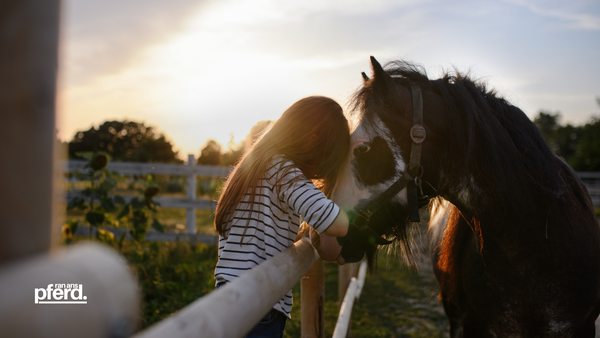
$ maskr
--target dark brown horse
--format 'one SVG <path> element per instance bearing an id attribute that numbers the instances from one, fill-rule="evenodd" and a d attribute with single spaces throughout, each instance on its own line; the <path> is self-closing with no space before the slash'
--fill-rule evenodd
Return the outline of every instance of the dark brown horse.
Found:
<path id="1" fill-rule="evenodd" d="M 440 79 L 430 80 L 422 69 L 404 61 L 391 62 L 384 68 L 372 57 L 373 74 L 355 94 L 355 106 L 360 123 L 353 135 L 353 150 L 336 194 L 336 201 L 349 210 L 360 211 L 405 173 L 411 154 L 411 128 L 413 124 L 413 99 L 410 85 L 421 88 L 426 138 L 422 145 L 420 179 L 423 192 L 433 198 L 432 220 L 430 224 L 430 244 L 435 273 L 441 287 L 441 299 L 449 319 L 451 337 L 595 337 L 594 323 L 600 312 L 600 231 L 589 195 L 571 168 L 551 152 L 535 126 L 519 108 L 513 106 L 480 83 L 460 74 L 446 74 Z M 396 235 L 409 262 L 411 255 L 406 187 L 370 218 L 369 226 L 383 236 Z M 372 242 L 355 249 L 361 257 L 365 251 L 372 262 L 377 246 Z"/>

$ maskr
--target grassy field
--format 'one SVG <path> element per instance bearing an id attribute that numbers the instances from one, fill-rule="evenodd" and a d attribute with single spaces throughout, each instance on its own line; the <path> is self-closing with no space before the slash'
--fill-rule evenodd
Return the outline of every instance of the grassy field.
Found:
<path id="1" fill-rule="evenodd" d="M 448 323 L 437 300 L 437 285 L 427 259 L 422 256 L 420 270 L 404 266 L 398 257 L 380 252 L 378 259 L 378 270 L 373 274 L 367 276 L 361 297 L 355 304 L 352 313 L 351 324 L 353 337 L 446 337 Z M 169 316 L 199 298 L 214 290 L 214 270 L 217 260 L 217 247 L 200 244 L 192 245 L 186 242 L 160 243 L 125 241 L 120 249 L 115 241 L 111 245 L 127 259 L 132 269 L 137 275 L 142 295 L 142 307 L 141 330 Z M 337 299 L 338 291 L 338 264 L 326 263 L 325 326 L 326 336 L 331 336 L 336 323 L 340 305 Z M 160 207 L 157 216 L 168 231 L 185 231 L 185 209 Z M 300 282 L 293 289 L 294 305 L 292 311 L 292 320 L 288 320 L 284 337 L 300 337 Z M 196 210 L 197 232 L 214 234 L 212 211 Z M 65 219 L 83 221 L 86 213 L 76 210 L 70 210 Z M 131 187 L 123 185 L 120 192 L 130 192 Z M 88 238 L 74 238 L 77 243 Z M 180 192 L 172 195 L 181 197 Z M 214 198 L 206 194 L 204 198 Z"/>
<path id="2" fill-rule="evenodd" d="M 158 207 L 157 218 L 165 227 L 165 231 L 185 231 L 186 217 L 186 209 L 178 208 L 172 208 Z M 196 226 L 198 233 L 217 234 L 213 227 L 214 215 L 214 211 L 208 210 L 196 210 Z M 75 209 L 67 212 L 66 217 L 67 220 L 78 220 L 84 223 L 85 211 Z M 120 224 L 121 227 L 130 227 L 126 224 Z M 117 212 L 112 214 L 116 219 Z M 64 203 L 66 210 L 66 203 Z"/>
<path id="3" fill-rule="evenodd" d="M 361 297 L 354 305 L 351 322 L 353 337 L 445 337 L 447 322 L 440 307 L 437 303 L 437 285 L 431 273 L 424 271 L 420 274 L 413 268 L 407 268 L 395 257 L 381 253 L 379 257 L 379 268 L 375 274 L 367 276 Z M 202 296 L 214 290 L 214 268 L 217 261 L 217 247 L 201 244 L 191 245 L 187 242 L 169 243 L 138 243 L 125 241 L 121 251 L 137 275 L 143 298 L 141 328 L 145 328 L 167 317 Z M 338 264 L 326 263 L 326 293 L 325 302 L 326 336 L 331 336 L 338 316 L 339 306 L 337 299 Z M 300 283 L 293 287 L 294 304 L 292 312 L 293 319 L 288 321 L 284 337 L 300 337 Z M 79 237 L 76 241 L 87 240 Z M 115 243 L 113 248 L 118 249 Z"/>
<path id="4" fill-rule="evenodd" d="M 357 338 L 378 337 L 446 337 L 448 322 L 437 300 L 437 285 L 432 275 L 427 273 L 420 275 L 416 269 L 404 266 L 397 257 L 380 254 L 378 271 L 372 275 L 367 275 L 362 293 L 359 300 L 355 304 L 352 311 L 351 324 L 352 336 Z M 338 285 L 338 265 L 329 262 L 326 266 L 325 327 L 326 337 L 330 337 L 333 333 L 337 319 L 339 308 L 337 299 Z M 292 312 L 292 321 L 288 320 L 284 337 L 300 337 L 300 288 L 299 283 L 293 288 L 294 304 Z"/>

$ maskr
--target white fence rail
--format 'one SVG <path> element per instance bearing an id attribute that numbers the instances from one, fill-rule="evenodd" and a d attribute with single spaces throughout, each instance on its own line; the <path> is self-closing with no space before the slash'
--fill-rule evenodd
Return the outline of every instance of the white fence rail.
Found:
<path id="1" fill-rule="evenodd" d="M 108 162 L 108 169 L 114 171 L 124 174 L 138 175 L 157 174 L 161 174 L 187 176 L 196 175 L 194 176 L 224 177 L 228 175 L 232 167 L 220 166 L 196 165 L 194 155 L 188 155 L 188 164 L 175 164 L 153 163 L 125 162 Z M 88 161 L 84 160 L 68 160 L 67 168 L 69 172 L 77 170 L 82 172 Z"/>
<path id="2" fill-rule="evenodd" d="M 232 169 L 231 167 L 217 166 L 196 165 L 196 159 L 192 153 L 188 157 L 188 164 L 139 163 L 135 162 L 108 162 L 108 169 L 125 175 L 137 175 L 160 174 L 178 176 L 186 176 L 186 198 L 156 196 L 154 200 L 164 207 L 177 208 L 182 208 L 186 209 L 186 233 L 191 234 L 196 233 L 196 210 L 214 210 L 216 207 L 216 202 L 208 199 L 198 199 L 196 195 L 196 180 L 197 176 L 210 177 L 224 177 L 228 176 Z M 82 160 L 69 160 L 64 166 L 67 172 L 84 171 L 88 161 Z M 72 191 L 67 194 L 68 200 L 76 196 L 80 195 L 80 192 Z M 121 196 L 127 201 L 131 199 L 131 196 Z"/>
<path id="3" fill-rule="evenodd" d="M 595 206 L 600 207 L 600 172 L 577 172 L 578 175 L 583 181 L 585 183 L 593 203 Z"/>
<path id="4" fill-rule="evenodd" d="M 367 263 L 363 260 L 360 264 L 358 275 L 358 277 L 352 277 L 352 278 L 348 287 L 342 305 L 341 303 L 340 311 L 333 335 L 333 338 L 346 338 L 350 322 L 352 308 L 355 300 L 359 298 L 363 288 L 366 275 Z"/>
<path id="5" fill-rule="evenodd" d="M 289 291 L 320 257 L 307 238 L 299 241 L 281 253 L 269 259 L 223 287 L 197 300 L 180 311 L 134 336 L 134 338 L 185 338 L 200 337 L 231 338 L 242 337 L 254 326 L 285 293 Z"/>
<path id="6" fill-rule="evenodd" d="M 148 230 L 144 239 L 146 241 L 167 242 L 188 241 L 191 243 L 202 243 L 210 245 L 218 245 L 218 236 L 216 235 L 197 233 L 168 232 L 162 233 L 152 230 Z M 108 231 L 114 234 L 117 239 L 124 233 L 126 234 L 125 239 L 133 239 L 126 228 L 114 228 L 104 227 L 103 230 Z M 90 236 L 90 227 L 85 225 L 79 225 L 73 235 L 86 236 Z M 92 236 L 96 236 L 98 229 L 94 227 Z"/>
<path id="7" fill-rule="evenodd" d="M 184 208 L 187 210 L 186 215 L 186 233 L 196 233 L 195 222 L 195 210 L 214 210 L 216 207 L 216 202 L 208 199 L 198 199 L 196 195 L 196 176 L 224 178 L 228 176 L 232 169 L 231 167 L 221 166 L 195 165 L 196 160 L 193 154 L 189 154 L 187 164 L 142 163 L 134 162 L 109 162 L 108 169 L 126 175 L 137 175 L 160 174 L 178 176 L 186 176 L 186 191 L 187 195 L 185 198 L 173 197 L 165 197 L 157 196 L 154 200 L 164 207 L 177 208 Z M 578 174 L 585 184 L 595 206 L 600 206 L 600 172 L 578 172 Z M 69 160 L 66 165 L 67 172 L 83 171 L 87 161 L 83 160 Z M 80 195 L 78 192 L 68 192 L 67 199 Z M 127 202 L 132 196 L 122 196 Z"/>

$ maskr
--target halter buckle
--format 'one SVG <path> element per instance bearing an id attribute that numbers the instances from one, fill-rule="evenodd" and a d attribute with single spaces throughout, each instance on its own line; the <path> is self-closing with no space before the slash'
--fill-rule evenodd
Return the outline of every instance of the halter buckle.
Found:
<path id="1" fill-rule="evenodd" d="M 417 124 L 413 125 L 410 131 L 410 136 L 413 142 L 417 144 L 420 144 L 424 142 L 426 138 L 426 131 L 424 127 L 420 124 Z"/>
<path id="2" fill-rule="evenodd" d="M 361 228 L 364 226 L 368 225 L 370 218 L 373 215 L 367 210 L 358 210 L 355 215 L 356 215 L 355 221 L 355 225 Z"/>

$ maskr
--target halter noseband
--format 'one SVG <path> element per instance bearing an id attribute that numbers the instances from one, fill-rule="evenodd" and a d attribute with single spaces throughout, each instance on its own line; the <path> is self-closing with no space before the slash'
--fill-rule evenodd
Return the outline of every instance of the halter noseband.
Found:
<path id="1" fill-rule="evenodd" d="M 377 244 L 384 245 L 390 244 L 394 241 L 387 240 L 383 238 L 372 229 L 368 224 L 371 217 L 374 214 L 396 195 L 405 187 L 407 187 L 408 209 L 410 222 L 420 222 L 418 208 L 428 203 L 429 197 L 422 192 L 422 182 L 423 168 L 421 164 L 421 158 L 422 144 L 426 138 L 426 131 L 423 125 L 423 103 L 421 89 L 417 84 L 412 83 L 410 84 L 413 107 L 413 125 L 410 131 L 410 135 L 412 142 L 410 160 L 409 164 L 402 174 L 402 176 L 380 195 L 368 204 L 366 208 L 357 211 L 356 216 L 355 225 L 363 230 L 376 235 L 375 240 Z"/>

